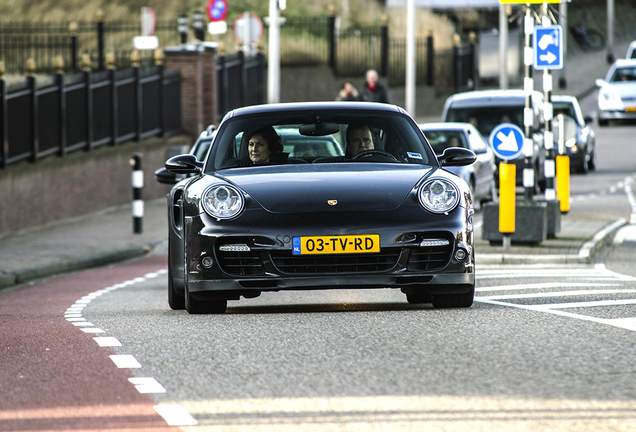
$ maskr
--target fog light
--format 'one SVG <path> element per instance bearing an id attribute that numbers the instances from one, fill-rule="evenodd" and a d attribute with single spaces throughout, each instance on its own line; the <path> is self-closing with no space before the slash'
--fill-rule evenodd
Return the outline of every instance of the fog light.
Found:
<path id="1" fill-rule="evenodd" d="M 211 268 L 214 264 L 214 260 L 209 256 L 204 256 L 201 260 L 201 265 L 205 268 Z"/>
<path id="2" fill-rule="evenodd" d="M 251 250 L 249 246 L 245 244 L 228 244 L 226 245 L 221 245 L 219 248 L 220 251 L 241 252 L 248 252 Z"/>
<path id="3" fill-rule="evenodd" d="M 455 259 L 458 261 L 463 261 L 467 256 L 467 252 L 463 249 L 458 249 L 455 253 Z"/>
<path id="4" fill-rule="evenodd" d="M 421 241 L 420 246 L 423 247 L 444 246 L 451 244 L 448 240 L 444 239 L 425 239 Z"/>

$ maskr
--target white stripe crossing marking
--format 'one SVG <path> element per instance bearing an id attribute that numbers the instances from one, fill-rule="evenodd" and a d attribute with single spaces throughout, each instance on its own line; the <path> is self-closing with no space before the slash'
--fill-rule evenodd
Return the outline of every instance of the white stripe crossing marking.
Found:
<path id="1" fill-rule="evenodd" d="M 621 286 L 618 284 L 610 284 L 588 283 L 556 283 L 548 282 L 546 283 L 527 284 L 495 286 L 487 287 L 480 287 L 475 289 L 476 292 L 492 292 L 501 291 L 520 290 L 543 289 L 557 288 L 578 287 L 576 288 L 585 287 L 606 287 Z"/>
<path id="2" fill-rule="evenodd" d="M 482 299 L 498 300 L 513 299 L 521 299 L 559 297 L 592 295 L 611 294 L 636 293 L 636 289 L 626 289 L 624 290 L 580 290 L 572 291 L 550 292 L 540 293 L 520 294 L 516 294 L 493 296 L 489 296 L 479 297 Z"/>
<path id="3" fill-rule="evenodd" d="M 148 377 L 134 377 L 127 380 L 132 383 L 135 387 L 139 393 L 145 394 L 156 393 L 165 393 L 166 389 L 158 382 L 154 378 Z"/>
<path id="4" fill-rule="evenodd" d="M 137 361 L 133 355 L 110 355 L 111 360 L 113 361 L 118 368 L 129 368 L 127 369 L 136 368 L 142 368 L 141 364 Z"/>
<path id="5" fill-rule="evenodd" d="M 118 347 L 123 345 L 118 341 L 118 339 L 114 337 L 113 337 L 94 337 L 93 340 L 101 347 Z"/>
<path id="6" fill-rule="evenodd" d="M 556 292 L 534 292 L 488 295 L 475 297 L 476 302 L 548 313 L 555 315 L 608 325 L 636 332 L 636 317 L 612 319 L 599 318 L 565 311 L 564 309 L 581 309 L 593 307 L 609 307 L 629 305 L 636 305 L 636 299 L 619 299 L 541 304 L 523 304 L 507 302 L 503 300 L 526 299 L 542 299 L 558 297 L 628 294 L 636 293 L 636 289 L 602 289 L 600 288 L 619 287 L 623 284 L 609 283 L 599 283 L 599 281 L 623 281 L 634 282 L 636 278 L 608 270 L 602 262 L 591 268 L 557 268 L 549 265 L 544 268 L 537 265 L 500 268 L 490 268 L 480 271 L 481 279 L 504 279 L 548 277 L 565 280 L 583 279 L 587 282 L 551 282 L 513 285 L 488 286 L 476 288 L 476 292 L 491 293 L 514 291 L 543 290 L 557 288 L 562 289 Z M 571 290 L 562 290 L 569 287 L 580 288 Z M 580 289 L 585 287 L 600 289 Z"/>
<path id="7" fill-rule="evenodd" d="M 154 407 L 154 408 L 164 419 L 170 426 L 181 426 L 196 425 L 197 422 L 182 405 L 158 405 Z"/>

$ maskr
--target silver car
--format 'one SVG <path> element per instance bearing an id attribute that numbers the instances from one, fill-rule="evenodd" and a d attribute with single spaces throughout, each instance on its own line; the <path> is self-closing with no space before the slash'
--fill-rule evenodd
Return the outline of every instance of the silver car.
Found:
<path id="1" fill-rule="evenodd" d="M 565 143 L 565 154 L 569 157 L 572 170 L 584 174 L 591 170 L 596 170 L 595 134 L 590 125 L 592 118 L 583 115 L 578 100 L 575 96 L 563 95 L 553 95 L 551 99 L 553 104 L 553 114 L 556 119 L 557 115 L 562 114 L 572 118 L 576 124 L 576 135 L 575 140 L 570 140 Z"/>
<path id="2" fill-rule="evenodd" d="M 487 201 L 494 201 L 497 197 L 497 192 L 495 180 L 497 170 L 494 153 L 480 132 L 471 123 L 455 122 L 438 122 L 434 123 L 425 123 L 419 125 L 437 155 L 441 155 L 446 148 L 457 147 L 471 149 L 476 155 L 476 162 L 466 166 L 445 168 L 466 181 L 472 189 L 474 197 L 473 201 L 480 204 Z"/>
<path id="3" fill-rule="evenodd" d="M 596 84 L 599 88 L 598 97 L 598 122 L 600 126 L 605 126 L 609 125 L 611 120 L 636 120 L 636 59 L 618 59 L 612 65 L 608 71 L 605 78 L 596 80 Z"/>

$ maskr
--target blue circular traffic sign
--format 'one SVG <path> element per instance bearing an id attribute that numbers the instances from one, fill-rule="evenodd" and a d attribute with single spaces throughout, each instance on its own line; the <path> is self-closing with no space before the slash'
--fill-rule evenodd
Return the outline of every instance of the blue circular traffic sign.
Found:
<path id="1" fill-rule="evenodd" d="M 228 5 L 227 0 L 210 0 L 207 6 L 207 11 L 209 19 L 213 22 L 226 20 L 225 19 L 228 13 Z"/>
<path id="2" fill-rule="evenodd" d="M 502 123 L 495 127 L 492 131 L 489 137 L 489 141 L 496 156 L 503 160 L 510 160 L 518 158 L 522 153 L 525 136 L 521 128 L 511 123 Z"/>

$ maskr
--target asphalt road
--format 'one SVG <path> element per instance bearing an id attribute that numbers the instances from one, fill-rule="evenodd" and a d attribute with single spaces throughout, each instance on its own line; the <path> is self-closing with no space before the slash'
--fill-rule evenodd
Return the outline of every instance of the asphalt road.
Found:
<path id="1" fill-rule="evenodd" d="M 636 423 L 636 266 L 636 242 L 625 241 L 607 246 L 595 264 L 583 265 L 478 266 L 477 271 L 477 300 L 470 309 L 445 310 L 409 305 L 400 291 L 384 290 L 264 293 L 260 298 L 231 302 L 225 315 L 198 316 L 168 309 L 166 259 L 162 253 L 124 264 L 63 276 L 0 294 L 3 345 L 0 356 L 0 430 L 169 430 L 171 424 L 193 431 L 548 431 L 631 431 Z M 571 191 L 576 204 L 599 214 L 607 212 L 629 218 L 636 210 L 629 198 L 629 183 L 635 172 L 634 124 L 597 129 L 598 171 L 571 177 Z"/>

